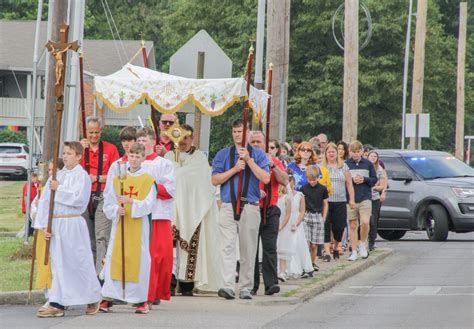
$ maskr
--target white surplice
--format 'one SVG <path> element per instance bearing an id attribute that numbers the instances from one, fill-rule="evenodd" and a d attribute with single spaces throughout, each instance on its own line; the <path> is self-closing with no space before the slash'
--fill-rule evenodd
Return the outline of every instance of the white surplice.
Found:
<path id="1" fill-rule="evenodd" d="M 64 306 L 90 304 L 100 301 L 100 285 L 97 278 L 91 249 L 88 229 L 85 219 L 80 215 L 86 211 L 90 196 L 91 182 L 88 174 L 79 164 L 72 169 L 64 168 L 57 173 L 57 179 L 59 186 L 55 194 L 54 205 L 54 215 L 52 229 L 52 235 L 50 248 L 52 277 L 52 286 L 48 293 L 50 302 L 58 303 Z M 35 227 L 40 228 L 47 228 L 51 191 L 49 187 L 50 178 L 46 184 L 38 205 Z"/>
<path id="2" fill-rule="evenodd" d="M 197 227 L 201 225 L 200 229 L 194 283 L 194 287 L 206 291 L 217 291 L 222 285 L 222 277 L 219 271 L 220 265 L 218 220 L 218 210 L 216 198 L 216 188 L 212 185 L 211 178 L 212 170 L 205 155 L 200 150 L 195 150 L 193 154 L 181 153 L 179 164 L 174 161 L 174 152 L 168 152 L 165 157 L 174 163 L 177 168 L 176 173 L 176 191 L 173 221 L 180 233 L 180 237 L 189 243 Z M 185 274 L 188 260 L 188 252 L 179 248 L 179 256 L 178 279 L 184 281 L 190 281 Z"/>
<path id="3" fill-rule="evenodd" d="M 119 218 L 118 211 L 119 205 L 114 187 L 114 184 L 108 184 L 104 193 L 104 205 L 103 210 L 107 218 L 112 220 L 111 234 L 106 256 L 104 275 L 104 284 L 102 288 L 102 293 L 103 297 L 111 298 L 125 301 L 129 303 L 139 303 L 147 301 L 149 282 L 151 261 L 149 249 L 149 238 L 150 228 L 148 216 L 151 212 L 154 201 L 155 203 L 157 191 L 153 184 L 147 196 L 144 200 L 134 200 L 131 209 L 131 217 L 141 219 L 141 241 L 126 242 L 130 248 L 140 248 L 140 270 L 138 282 L 126 282 L 125 291 L 125 299 L 123 298 L 122 281 L 111 279 L 111 272 L 112 256 L 116 232 L 118 228 Z M 127 170 L 127 175 L 134 176 L 139 176 L 146 173 L 142 168 L 133 173 Z"/>

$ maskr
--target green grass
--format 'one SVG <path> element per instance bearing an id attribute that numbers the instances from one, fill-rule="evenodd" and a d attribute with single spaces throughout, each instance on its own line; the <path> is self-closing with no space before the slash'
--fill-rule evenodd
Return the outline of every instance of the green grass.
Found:
<path id="1" fill-rule="evenodd" d="M 21 211 L 21 200 L 22 190 L 24 183 L 23 181 L 15 182 L 6 182 L 4 181 L 0 187 L 0 232 L 14 232 L 19 231 L 22 227 L 24 223 L 24 216 Z"/>
<path id="2" fill-rule="evenodd" d="M 12 237 L 0 237 L 0 292 L 17 291 L 21 291 L 28 290 L 29 280 L 29 274 L 31 262 L 29 259 L 24 257 L 31 254 L 31 245 L 24 245 L 23 239 L 20 239 Z"/>
<path id="3" fill-rule="evenodd" d="M 317 273 L 316 276 L 308 280 L 302 285 L 295 289 L 288 291 L 281 295 L 284 297 L 291 297 L 297 294 L 302 289 L 305 287 L 318 283 L 327 278 L 331 276 L 335 273 L 349 266 L 350 265 L 344 264 L 342 264 L 335 267 L 325 270 L 321 273 Z"/>

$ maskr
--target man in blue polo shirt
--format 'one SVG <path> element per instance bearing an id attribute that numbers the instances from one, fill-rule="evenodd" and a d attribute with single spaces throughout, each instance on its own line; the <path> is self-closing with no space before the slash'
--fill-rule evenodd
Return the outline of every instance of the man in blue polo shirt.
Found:
<path id="1" fill-rule="evenodd" d="M 214 158 L 212 166 L 212 184 L 221 185 L 220 189 L 222 205 L 220 209 L 219 220 L 221 264 L 224 285 L 218 292 L 219 296 L 228 299 L 234 299 L 236 252 L 236 240 L 239 239 L 240 267 L 238 287 L 240 291 L 239 295 L 240 299 L 252 299 L 250 292 L 253 287 L 253 280 L 258 238 L 258 232 L 260 224 L 260 212 L 259 208 L 260 192 L 259 182 L 268 184 L 270 180 L 269 167 L 269 162 L 264 152 L 249 145 L 244 148 L 242 144 L 243 126 L 243 121 L 239 119 L 232 122 L 232 134 L 234 145 L 220 150 Z M 240 171 L 244 171 L 242 186 L 241 208 L 240 217 L 236 213 L 236 203 L 239 175 Z"/>

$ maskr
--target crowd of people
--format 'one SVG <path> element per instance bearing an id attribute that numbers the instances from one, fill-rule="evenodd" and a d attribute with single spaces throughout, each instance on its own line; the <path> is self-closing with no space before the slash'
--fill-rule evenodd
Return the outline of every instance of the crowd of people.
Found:
<path id="1" fill-rule="evenodd" d="M 37 317 L 60 317 L 72 305 L 87 305 L 86 314 L 108 313 L 115 303 L 130 303 L 138 314 L 147 314 L 152 307 L 176 294 L 191 296 L 197 291 L 214 292 L 227 299 L 250 299 L 258 293 L 262 274 L 265 296 L 280 293 L 280 283 L 293 278 L 313 277 L 319 269 L 318 262 L 337 261 L 348 250 L 348 260 L 366 259 L 375 247 L 378 214 L 387 188 L 386 174 L 375 150 L 356 141 L 331 143 L 323 133 L 306 141 L 296 135 L 292 145 L 272 140 L 266 145 L 265 135 L 260 131 L 250 131 L 244 141 L 244 124 L 242 120 L 233 121 L 231 128 L 233 143 L 216 154 L 210 166 L 205 154 L 193 145 L 194 128 L 184 124 L 180 126 L 187 133 L 177 146 L 162 133 L 157 141 L 154 129 L 127 127 L 122 129 L 119 137 L 125 153 L 121 157 L 115 145 L 101 140 L 102 124 L 100 119 L 92 117 L 86 119 L 86 137 L 80 141 L 64 142 L 62 159 L 56 179 L 50 178 L 39 187 L 31 206 L 33 223 L 37 236 L 36 254 L 38 261 L 37 288 L 44 289 L 48 302 L 37 311 Z M 159 123 L 160 132 L 168 130 L 178 118 L 173 114 L 162 114 Z M 51 244 L 49 262 L 43 262 L 46 240 Z M 52 195 L 54 199 L 51 232 L 47 229 Z"/>

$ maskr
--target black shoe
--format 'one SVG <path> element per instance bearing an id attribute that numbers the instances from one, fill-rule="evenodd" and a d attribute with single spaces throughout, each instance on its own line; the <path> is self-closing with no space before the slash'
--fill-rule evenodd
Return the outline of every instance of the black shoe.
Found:
<path id="1" fill-rule="evenodd" d="M 193 292 L 191 291 L 183 291 L 181 292 L 182 296 L 193 296 Z"/>
<path id="2" fill-rule="evenodd" d="M 338 250 L 334 250 L 333 253 L 333 259 L 335 260 L 340 258 L 339 252 Z"/>
<path id="3" fill-rule="evenodd" d="M 155 299 L 157 300 L 153 301 L 152 305 L 160 305 L 161 304 L 161 300 L 159 299 Z"/>
<path id="4" fill-rule="evenodd" d="M 276 293 L 279 293 L 280 292 L 280 288 L 279 285 L 275 285 L 277 284 L 270 286 L 269 288 L 265 290 L 265 295 L 272 295 Z"/>
<path id="5" fill-rule="evenodd" d="M 251 295 L 253 296 L 257 295 L 257 291 L 252 289 L 250 292 Z"/>
<path id="6" fill-rule="evenodd" d="M 329 254 L 328 254 L 324 256 L 323 259 L 324 262 L 330 262 L 331 260 L 331 258 Z"/>
<path id="7" fill-rule="evenodd" d="M 315 271 L 319 271 L 320 270 L 319 266 L 313 263 L 312 265 L 314 270 Z"/>

